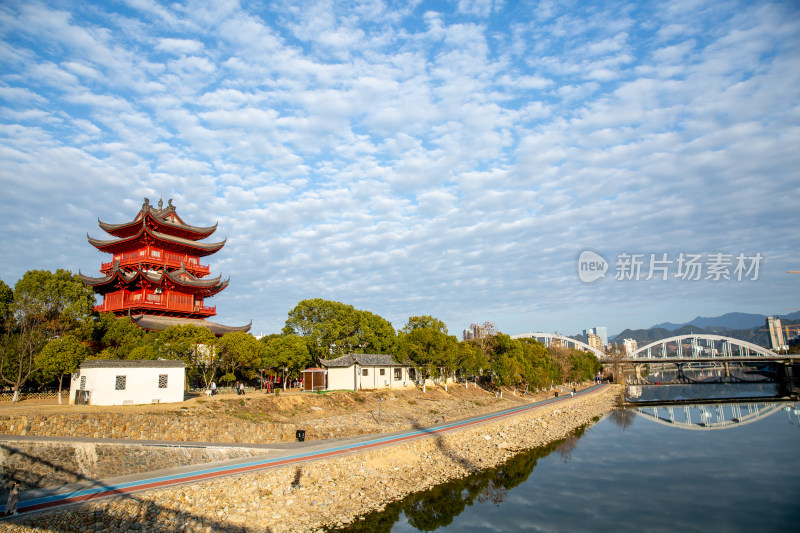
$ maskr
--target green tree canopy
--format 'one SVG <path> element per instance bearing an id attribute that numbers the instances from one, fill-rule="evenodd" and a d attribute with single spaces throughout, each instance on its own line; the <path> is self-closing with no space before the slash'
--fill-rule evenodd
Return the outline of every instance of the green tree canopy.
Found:
<path id="1" fill-rule="evenodd" d="M 238 375 L 248 378 L 252 378 L 261 366 L 263 358 L 264 345 L 257 340 L 253 335 L 240 331 L 225 334 L 219 340 L 219 366 L 226 370 L 228 374 Z"/>
<path id="2" fill-rule="evenodd" d="M 456 362 L 457 369 L 462 372 L 465 378 L 472 376 L 477 376 L 481 375 L 483 370 L 487 370 L 490 366 L 488 360 L 481 350 L 473 342 L 467 341 L 463 341 L 458 344 L 458 352 Z"/>
<path id="3" fill-rule="evenodd" d="M 426 390 L 425 380 L 430 377 L 438 377 L 453 368 L 458 351 L 458 343 L 455 337 L 449 336 L 439 329 L 430 327 L 415 327 L 400 336 L 397 356 L 399 360 L 408 359 L 414 366 L 416 371 L 423 381 L 423 391 Z"/>
<path id="4" fill-rule="evenodd" d="M 351 353 L 390 353 L 394 348 L 396 341 L 395 333 L 390 323 L 381 317 L 367 311 L 362 311 L 343 303 L 316 298 L 301 301 L 290 311 L 283 331 L 283 335 L 298 335 L 309 339 L 309 348 L 315 358 L 326 358 Z"/>
<path id="5" fill-rule="evenodd" d="M 492 350 L 492 360 L 491 360 L 493 376 L 497 384 L 501 386 L 508 385 L 515 385 L 523 381 L 524 377 L 530 373 L 530 368 L 531 362 L 525 358 L 521 343 L 505 334 L 499 333 L 494 336 Z"/>
<path id="6" fill-rule="evenodd" d="M 217 339 L 213 333 L 207 328 L 190 324 L 172 326 L 162 331 L 157 334 L 162 356 L 169 359 L 181 359 L 188 365 L 195 365 L 201 360 L 207 360 L 209 356 L 208 352 L 202 349 L 203 346 L 212 346 L 216 344 Z"/>
<path id="7" fill-rule="evenodd" d="M 443 321 L 440 320 L 429 315 L 424 315 L 418 316 L 409 317 L 408 321 L 401 331 L 404 333 L 408 333 L 415 329 L 422 328 L 435 329 L 446 335 L 448 332 L 447 328 Z"/>
<path id="8" fill-rule="evenodd" d="M 264 358 L 264 363 L 265 367 L 280 371 L 282 376 L 283 369 L 286 369 L 287 379 L 293 379 L 299 376 L 300 372 L 309 366 L 312 360 L 312 358 L 305 339 L 297 335 L 287 335 L 285 336 L 274 337 L 265 341 Z M 284 388 L 285 390 L 286 384 L 284 379 Z"/>
<path id="9" fill-rule="evenodd" d="M 12 306 L 14 299 L 13 291 L 7 284 L 0 279 L 0 333 L 4 333 L 6 329 L 12 322 Z"/>
<path id="10" fill-rule="evenodd" d="M 92 290 L 85 286 L 78 276 L 60 268 L 54 273 L 42 270 L 30 270 L 15 285 L 11 309 L 15 322 L 15 330 L 12 336 L 8 330 L 0 355 L 0 378 L 15 389 L 14 401 L 18 400 L 19 389 L 37 369 L 35 358 L 48 340 L 82 324 L 87 323 L 91 315 L 94 296 Z"/>
<path id="11" fill-rule="evenodd" d="M 126 317 L 115 318 L 113 314 L 109 313 L 104 314 L 111 317 L 111 320 L 104 318 L 105 331 L 101 339 L 102 346 L 108 349 L 116 359 L 122 359 L 129 358 L 134 350 L 141 347 L 145 342 L 145 331 L 132 322 L 130 318 Z M 130 357 L 138 359 L 142 357 Z M 137 353 L 141 353 L 140 349 Z"/>
<path id="12" fill-rule="evenodd" d="M 52 379 L 57 378 L 59 383 L 58 402 L 61 403 L 61 393 L 63 376 L 77 371 L 80 363 L 88 357 L 90 351 L 79 339 L 72 335 L 67 334 L 61 337 L 50 340 L 36 357 L 36 366 L 41 369 L 45 379 Z"/>

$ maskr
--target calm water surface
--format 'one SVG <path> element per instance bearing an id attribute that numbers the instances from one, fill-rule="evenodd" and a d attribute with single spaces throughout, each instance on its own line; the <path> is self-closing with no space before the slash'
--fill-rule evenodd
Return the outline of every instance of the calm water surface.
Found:
<path id="1" fill-rule="evenodd" d="M 690 430 L 664 426 L 641 414 L 620 411 L 583 430 L 579 435 L 556 444 L 519 455 L 500 468 L 485 471 L 458 482 L 444 484 L 391 505 L 385 511 L 367 516 L 348 531 L 393 532 L 434 531 L 485 532 L 504 531 L 598 531 L 777 532 L 800 531 L 800 405 L 784 403 L 776 413 L 747 424 L 719 430 Z M 694 410 L 693 422 L 710 420 L 711 415 L 698 416 Z"/>

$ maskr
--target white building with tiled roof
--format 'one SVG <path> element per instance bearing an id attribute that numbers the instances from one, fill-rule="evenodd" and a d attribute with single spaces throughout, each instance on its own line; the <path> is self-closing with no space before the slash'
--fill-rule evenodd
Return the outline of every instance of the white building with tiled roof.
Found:
<path id="1" fill-rule="evenodd" d="M 72 375 L 70 391 L 70 404 L 107 405 L 124 405 L 181 402 L 184 398 L 185 365 L 182 361 L 170 360 L 87 360 L 80 364 L 79 372 Z"/>
<path id="2" fill-rule="evenodd" d="M 381 354 L 350 354 L 334 359 L 322 360 L 321 364 L 327 371 L 328 390 L 355 390 L 368 389 L 399 388 L 414 384 L 414 370 L 412 364 L 399 363 L 394 360 L 391 355 Z"/>

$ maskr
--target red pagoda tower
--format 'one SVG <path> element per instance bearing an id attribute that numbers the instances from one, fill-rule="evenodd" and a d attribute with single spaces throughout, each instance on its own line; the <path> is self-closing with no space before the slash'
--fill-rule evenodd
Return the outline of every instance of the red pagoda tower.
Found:
<path id="1" fill-rule="evenodd" d="M 215 232 L 217 226 L 199 227 L 186 224 L 177 214 L 170 198 L 166 208 L 160 199 L 157 209 L 145 198 L 141 210 L 131 222 L 120 224 L 107 224 L 98 219 L 99 227 L 115 238 L 110 240 L 95 239 L 87 235 L 88 241 L 100 251 L 113 254 L 112 261 L 101 265 L 100 271 L 105 276 L 97 278 L 80 275 L 84 282 L 104 297 L 103 303 L 94 307 L 97 312 L 112 312 L 118 317 L 128 315 L 138 326 L 148 330 L 163 330 L 172 325 L 191 324 L 206 327 L 218 336 L 233 331 L 248 331 L 251 325 L 232 327 L 211 322 L 206 319 L 216 314 L 216 307 L 204 306 L 204 300 L 213 296 L 227 287 L 229 280 L 222 281 L 221 277 L 209 278 L 210 268 L 199 263 L 199 258 L 211 255 L 222 248 L 226 241 L 207 243 L 199 242 Z"/>

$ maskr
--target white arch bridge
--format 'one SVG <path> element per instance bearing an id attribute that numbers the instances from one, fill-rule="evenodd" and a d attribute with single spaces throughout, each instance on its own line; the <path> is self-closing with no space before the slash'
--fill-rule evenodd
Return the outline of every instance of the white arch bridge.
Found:
<path id="1" fill-rule="evenodd" d="M 555 342 L 582 350 L 591 352 L 599 358 L 606 358 L 606 354 L 598 349 L 594 348 L 583 342 L 578 340 L 555 333 L 536 332 L 516 335 L 511 336 L 512 339 L 517 339 L 532 338 L 540 341 L 546 346 L 551 346 Z"/>
<path id="2" fill-rule="evenodd" d="M 625 361 L 634 363 L 641 362 L 689 362 L 712 361 L 786 361 L 791 360 L 800 361 L 800 356 L 796 354 L 781 355 L 768 349 L 746 341 L 718 335 L 708 334 L 685 334 L 662 339 L 643 346 L 626 356 Z"/>
<path id="3" fill-rule="evenodd" d="M 780 354 L 747 341 L 713 334 L 685 334 L 658 340 L 639 348 L 622 360 L 629 363 L 666 362 L 739 361 L 789 361 L 800 362 L 800 354 Z M 592 353 L 602 360 L 608 361 L 608 356 L 603 352 L 581 341 L 555 333 L 535 332 L 523 334 L 513 335 L 513 339 L 533 338 L 548 346 L 558 343 Z"/>

